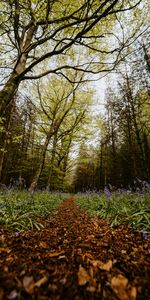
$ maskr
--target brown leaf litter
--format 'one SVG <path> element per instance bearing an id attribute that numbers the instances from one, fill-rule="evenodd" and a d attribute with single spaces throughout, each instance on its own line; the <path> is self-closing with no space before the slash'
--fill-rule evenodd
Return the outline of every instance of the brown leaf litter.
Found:
<path id="1" fill-rule="evenodd" d="M 43 221 L 46 228 L 40 231 L 32 230 L 21 233 L 15 233 L 9 232 L 1 228 L 0 251 L 0 300 L 30 300 L 34 299 L 41 300 L 55 299 L 62 300 L 98 299 L 109 300 L 148 300 L 150 293 L 150 261 L 149 256 L 150 252 L 149 247 L 150 246 L 149 239 L 143 240 L 140 234 L 132 231 L 131 229 L 121 225 L 115 228 L 111 228 L 106 220 L 95 218 L 89 218 L 88 215 L 77 206 L 74 199 L 67 199 L 49 219 Z"/>

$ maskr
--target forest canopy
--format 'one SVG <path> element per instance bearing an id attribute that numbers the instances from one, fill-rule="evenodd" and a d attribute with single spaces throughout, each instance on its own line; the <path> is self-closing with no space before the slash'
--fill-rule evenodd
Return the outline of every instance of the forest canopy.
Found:
<path id="1" fill-rule="evenodd" d="M 59 190 L 71 189 L 76 191 L 86 189 L 99 189 L 109 184 L 116 186 L 133 186 L 138 180 L 148 182 L 150 178 L 150 141 L 149 132 L 150 128 L 149 119 L 150 114 L 149 99 L 149 81 L 150 61 L 148 48 L 149 44 L 149 0 L 113 0 L 109 1 L 87 0 L 78 1 L 36 0 L 2 0 L 0 4 L 0 66 L 1 70 L 0 111 L 0 179 L 1 183 L 10 186 L 16 185 L 27 187 L 32 192 L 36 187 L 54 190 Z M 95 103 L 96 95 L 91 82 L 103 76 L 106 78 L 105 113 L 92 115 L 92 108 Z M 94 133 L 94 129 L 98 134 L 98 140 L 93 146 L 88 146 L 88 141 Z M 73 154 L 77 150 L 77 155 Z"/>

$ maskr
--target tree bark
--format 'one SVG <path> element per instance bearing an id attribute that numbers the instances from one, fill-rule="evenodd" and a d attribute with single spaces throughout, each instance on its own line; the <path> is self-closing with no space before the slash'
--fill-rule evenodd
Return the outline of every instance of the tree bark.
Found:
<path id="1" fill-rule="evenodd" d="M 52 175 L 52 171 L 54 163 L 56 151 L 57 141 L 57 132 L 54 136 L 53 142 L 53 146 L 52 151 L 50 163 L 49 173 L 47 185 L 47 188 L 46 188 L 48 192 L 50 189 L 51 179 Z"/>
<path id="2" fill-rule="evenodd" d="M 139 127 L 137 121 L 137 114 L 135 110 L 135 106 L 134 99 L 133 97 L 131 88 L 128 76 L 126 73 L 127 89 L 127 96 L 128 102 L 130 105 L 131 106 L 132 118 L 135 132 L 137 144 L 139 148 L 140 154 L 141 165 L 142 171 L 142 176 L 143 174 L 145 178 L 146 176 L 146 167 L 144 154 L 143 147 L 142 139 L 141 139 Z"/>
<path id="3" fill-rule="evenodd" d="M 4 116 L 4 118 L 1 123 L 1 124 L 4 129 L 5 130 L 0 133 L 0 183 L 2 180 L 3 175 L 5 172 L 5 168 L 4 166 L 7 159 L 7 156 L 8 136 L 10 136 L 11 132 L 10 134 L 11 122 L 14 109 L 15 100 L 13 97 L 11 105 L 8 105 L 8 108 Z"/>
<path id="4" fill-rule="evenodd" d="M 39 166 L 33 178 L 29 188 L 29 192 L 32 194 L 33 193 L 35 188 L 36 188 L 38 181 L 44 166 L 46 154 L 47 149 L 51 138 L 53 134 L 50 130 L 49 134 L 47 134 L 44 145 L 43 144 L 43 148 L 42 152 Z"/>
<path id="5" fill-rule="evenodd" d="M 3 116 L 5 113 L 9 104 L 12 101 L 13 97 L 16 93 L 21 80 L 23 76 L 20 75 L 25 71 L 26 67 L 26 64 L 28 56 L 28 50 L 30 45 L 32 41 L 33 36 L 37 28 L 35 25 L 32 25 L 28 30 L 23 41 L 21 42 L 20 47 L 20 53 L 19 53 L 17 58 L 16 63 L 12 72 L 9 78 L 4 87 L 0 92 L 0 116 Z"/>
<path id="6" fill-rule="evenodd" d="M 4 87 L 0 92 L 0 116 L 2 117 L 6 114 L 6 110 L 7 110 L 9 105 L 12 100 L 13 102 L 14 95 L 15 95 L 18 88 L 19 82 L 15 73 L 16 72 L 13 72 L 7 82 Z"/>

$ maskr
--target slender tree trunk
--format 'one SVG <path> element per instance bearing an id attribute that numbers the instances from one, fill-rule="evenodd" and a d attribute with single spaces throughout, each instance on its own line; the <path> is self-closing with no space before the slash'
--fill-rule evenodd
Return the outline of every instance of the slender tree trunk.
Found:
<path id="1" fill-rule="evenodd" d="M 47 190 L 49 191 L 51 183 L 52 173 L 54 163 L 56 151 L 57 141 L 57 133 L 54 135 L 53 144 L 50 163 L 49 173 L 47 185 Z"/>
<path id="2" fill-rule="evenodd" d="M 66 174 L 68 162 L 70 148 L 71 146 L 72 138 L 70 138 L 70 140 L 67 146 L 66 153 L 66 154 L 63 161 L 63 165 L 62 172 L 63 170 L 62 179 L 62 187 L 64 184 L 64 182 Z"/>
<path id="3" fill-rule="evenodd" d="M 135 179 L 137 175 L 136 166 L 135 157 L 135 153 L 133 147 L 133 139 L 132 134 L 133 136 L 132 122 L 133 122 L 131 114 L 131 110 L 130 106 L 129 99 L 125 97 L 124 100 L 125 100 L 127 113 L 125 117 L 126 118 L 127 130 L 127 134 L 128 152 L 128 160 L 129 170 L 128 181 L 129 179 L 128 185 L 130 181 L 131 185 L 132 184 L 134 179 Z"/>
<path id="4" fill-rule="evenodd" d="M 100 188 L 104 188 L 104 183 L 103 168 L 103 145 L 105 144 L 101 143 L 100 148 L 100 160 L 99 175 L 100 180 L 99 178 L 100 181 L 99 184 L 100 184 Z"/>
<path id="5" fill-rule="evenodd" d="M 52 132 L 50 130 L 49 134 L 47 134 L 44 145 L 43 144 L 43 148 L 40 160 L 39 166 L 36 172 L 35 173 L 35 174 L 30 185 L 29 190 L 30 193 L 34 193 L 33 192 L 36 187 L 40 176 L 44 166 L 45 161 L 46 153 L 50 140 L 52 136 Z"/>
<path id="6" fill-rule="evenodd" d="M 107 186 L 108 182 L 108 168 L 109 170 L 108 163 L 109 161 L 108 148 L 107 144 L 105 144 L 105 148 L 104 151 L 105 155 L 104 162 L 104 186 Z"/>
<path id="7" fill-rule="evenodd" d="M 145 159 L 144 155 L 142 139 L 141 139 L 139 127 L 137 121 L 137 115 L 135 109 L 134 99 L 133 97 L 131 88 L 129 80 L 128 75 L 126 75 L 127 85 L 128 90 L 127 93 L 128 102 L 130 105 L 131 106 L 132 118 L 135 131 L 136 138 L 137 144 L 139 148 L 141 164 L 142 174 L 145 178 L 146 173 L 145 175 L 146 168 Z"/>
<path id="8" fill-rule="evenodd" d="M 149 180 L 150 176 L 150 145 L 149 147 L 148 139 L 146 133 L 144 133 L 143 138 L 144 150 L 146 161 L 146 170 L 147 178 L 145 179 Z"/>

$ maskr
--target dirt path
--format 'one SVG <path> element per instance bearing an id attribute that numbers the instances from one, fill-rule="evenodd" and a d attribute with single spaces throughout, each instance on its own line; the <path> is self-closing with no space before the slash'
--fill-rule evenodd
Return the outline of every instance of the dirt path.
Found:
<path id="1" fill-rule="evenodd" d="M 0 300 L 10 299 L 37 299 L 41 300 L 56 299 L 69 300 L 73 299 L 77 300 L 82 299 L 133 300 L 138 299 L 145 300 L 149 299 L 150 291 L 150 260 L 148 261 L 148 256 L 150 253 L 148 240 L 143 241 L 141 236 L 122 226 L 111 229 L 105 220 L 91 219 L 82 211 L 76 205 L 74 199 L 67 199 L 54 214 L 52 219 L 45 221 L 46 227 L 43 231 L 30 231 L 17 235 L 0 230 L 2 234 L 0 242 L 1 257 L 0 258 Z"/>

